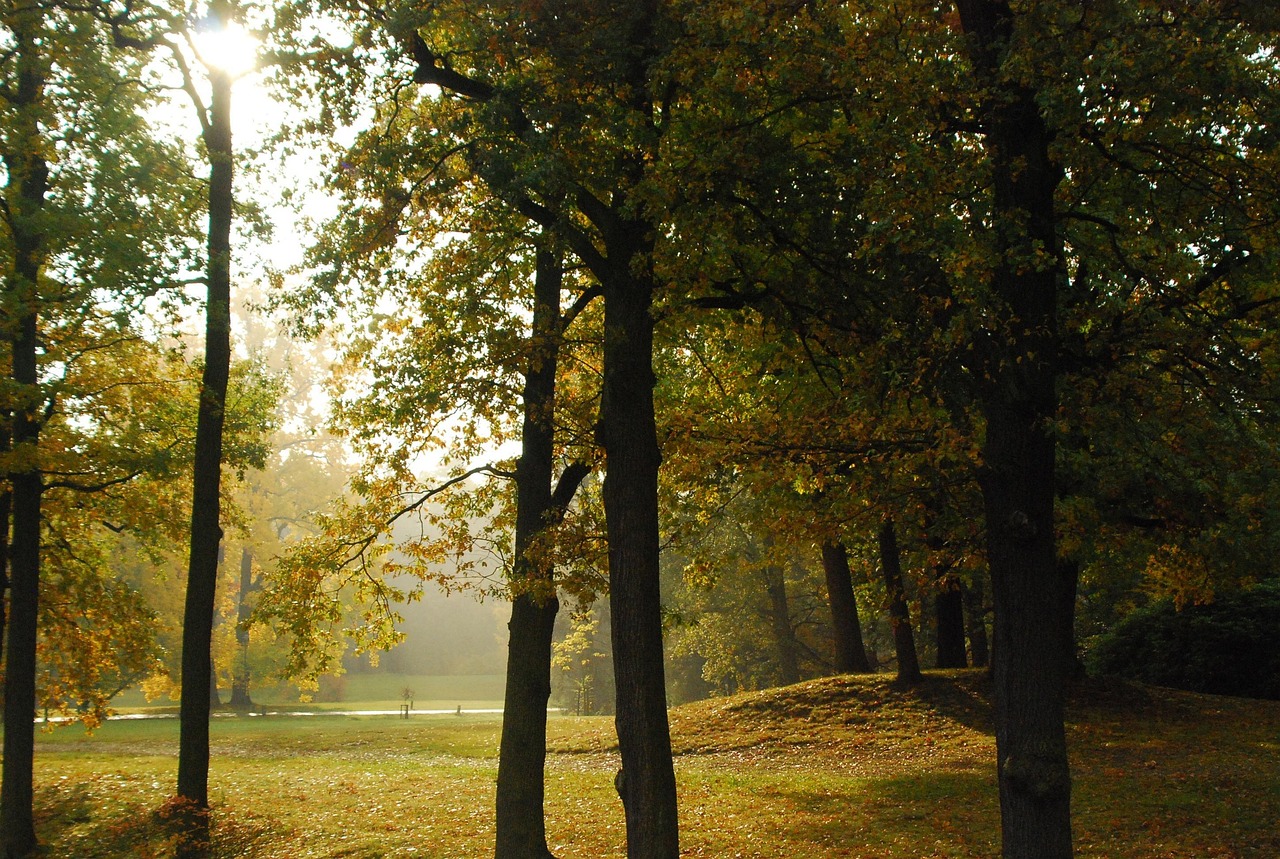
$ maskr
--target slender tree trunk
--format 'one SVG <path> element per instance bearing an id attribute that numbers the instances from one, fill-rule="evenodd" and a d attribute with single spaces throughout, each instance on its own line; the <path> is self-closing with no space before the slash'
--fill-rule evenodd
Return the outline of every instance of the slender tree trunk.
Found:
<path id="1" fill-rule="evenodd" d="M 599 439 L 606 453 L 607 470 L 603 487 L 610 574 L 610 599 L 616 694 L 616 724 L 623 767 L 617 785 L 625 808 L 628 859 L 676 859 L 679 855 L 676 789 L 666 705 L 659 581 L 658 450 L 654 404 L 652 280 L 634 275 L 632 265 L 649 251 L 644 225 L 619 219 L 611 249 L 609 277 L 601 279 L 605 295 L 603 383 Z"/>
<path id="2" fill-rule="evenodd" d="M 897 678 L 899 682 L 915 684 L 921 681 L 922 677 L 910 617 L 909 607 L 905 597 L 899 548 L 897 543 L 895 526 L 892 520 L 884 520 L 878 535 L 882 574 L 889 602 L 889 615 L 894 637 L 898 667 Z"/>
<path id="3" fill-rule="evenodd" d="M 843 543 L 827 543 L 822 545 L 822 558 L 832 618 L 835 653 L 835 669 L 837 673 L 870 673 L 872 669 L 867 657 L 853 585 L 847 550 Z"/>
<path id="4" fill-rule="evenodd" d="M 765 567 L 763 572 L 767 595 L 769 600 L 769 617 L 774 639 L 779 668 L 779 680 L 782 685 L 791 685 L 800 682 L 798 645 L 791 621 L 789 603 L 786 587 L 784 570 L 778 566 L 770 565 Z"/>
<path id="5" fill-rule="evenodd" d="M 521 457 L 516 474 L 517 496 L 514 569 L 511 576 L 512 606 L 503 721 L 497 782 L 495 859 L 545 859 L 552 856 L 546 842 L 544 803 L 546 733 L 554 623 L 559 608 L 552 565 L 530 552 L 540 534 L 562 515 L 590 468 L 578 463 L 567 468 L 553 492 L 555 402 L 560 332 L 561 261 L 552 252 L 538 251 L 529 366 L 525 378 Z"/>
<path id="6" fill-rule="evenodd" d="M 250 685 L 250 671 L 248 663 L 249 634 L 247 625 L 251 613 L 250 609 L 249 596 L 255 587 L 253 576 L 253 555 L 247 546 L 243 546 L 240 564 L 239 586 L 237 600 L 237 621 L 235 636 L 240 651 L 238 663 L 232 670 L 232 692 L 229 706 L 236 710 L 252 710 L 253 704 L 249 691 Z"/>
<path id="7" fill-rule="evenodd" d="M 981 579 L 976 579 L 971 585 L 963 589 L 970 652 L 972 656 L 972 663 L 975 668 L 984 668 L 990 665 L 990 652 L 986 618 L 987 610 L 985 603 L 985 588 Z"/>
<path id="8" fill-rule="evenodd" d="M 8 474 L 11 497 L 12 535 L 9 547 L 9 618 L 6 625 L 3 766 L 0 789 L 0 846 L 6 859 L 26 856 L 37 847 L 33 813 L 34 786 L 33 767 L 39 600 L 42 480 L 37 455 L 41 427 L 38 358 L 39 278 L 46 262 L 47 244 L 39 219 L 48 196 L 48 166 L 40 152 L 39 107 L 43 97 L 46 74 L 40 52 L 39 35 L 44 26 L 43 14 L 37 5 L 12 17 L 13 44 L 9 49 L 17 65 L 17 81 L 9 99 L 15 114 L 8 147 L 2 152 L 10 186 L 17 192 L 6 200 L 13 247 L 12 272 L 4 284 L 6 336 L 9 341 L 14 403 L 12 410 L 12 448 L 19 455 Z"/>
<path id="9" fill-rule="evenodd" d="M 179 857 L 201 856 L 206 852 L 208 840 L 208 795 L 211 646 L 220 541 L 220 485 L 224 416 L 230 361 L 230 234 L 233 198 L 233 158 L 230 115 L 231 80 L 226 72 L 210 70 L 212 93 L 204 136 L 211 166 L 209 197 L 208 264 L 205 359 L 197 417 L 190 553 L 183 627 L 182 680 L 177 794 L 183 809 Z M 227 0 L 213 0 L 209 15 L 223 27 L 230 20 Z"/>
<path id="10" fill-rule="evenodd" d="M 937 592 L 935 602 L 936 666 L 942 669 L 967 667 L 968 661 L 966 649 L 962 584 L 959 580 L 948 576 L 944 569 L 937 578 Z"/>
<path id="11" fill-rule="evenodd" d="M 1070 780 L 1065 733 L 1065 639 L 1070 635 L 1069 592 L 1073 587 L 1058 568 L 1054 534 L 1055 441 L 1049 423 L 1057 418 L 1058 286 L 1065 277 L 1063 249 L 1056 221 L 1053 197 L 1063 174 L 1050 155 L 1051 132 L 1041 116 L 1036 93 L 1004 69 L 1017 17 L 1005 0 L 956 0 L 978 87 L 987 94 L 978 111 L 987 150 L 992 182 L 992 217 L 1000 254 L 992 278 L 990 315 L 1001 327 L 986 341 L 979 378 L 990 380 L 979 392 L 986 425 L 981 475 L 994 603 L 994 671 L 1003 857 L 1007 859 L 1069 859 L 1073 854 L 1070 814 Z"/>

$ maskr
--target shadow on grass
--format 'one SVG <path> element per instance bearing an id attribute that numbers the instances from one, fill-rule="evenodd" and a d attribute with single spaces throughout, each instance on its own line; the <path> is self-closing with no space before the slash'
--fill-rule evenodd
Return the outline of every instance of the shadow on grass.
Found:
<path id="1" fill-rule="evenodd" d="M 994 856 L 999 850 L 999 813 L 994 778 L 975 773 L 930 773 L 918 775 L 866 780 L 852 793 L 790 789 L 783 794 L 799 812 L 789 824 L 794 841 L 850 851 L 847 855 L 938 857 L 953 859 Z"/>
<path id="2" fill-rule="evenodd" d="M 107 785 L 98 784 L 96 778 L 86 783 L 48 787 L 37 790 L 35 801 L 37 831 L 48 855 L 78 859 L 152 859 L 172 855 L 176 834 L 157 809 L 138 802 L 122 802 L 110 796 Z M 212 816 L 212 838 L 209 859 L 227 859 L 254 855 L 255 849 L 280 839 L 284 834 L 279 826 L 268 820 L 215 807 Z"/>

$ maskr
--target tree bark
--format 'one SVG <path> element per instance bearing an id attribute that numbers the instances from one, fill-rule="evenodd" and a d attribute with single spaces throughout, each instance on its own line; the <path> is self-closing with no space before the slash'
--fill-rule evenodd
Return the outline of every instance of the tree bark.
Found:
<path id="1" fill-rule="evenodd" d="M 605 300 L 602 402 L 598 436 L 607 458 L 603 492 L 608 546 L 617 728 L 622 765 L 618 786 L 625 810 L 628 859 L 676 859 L 679 855 L 676 789 L 666 706 L 660 598 L 658 488 L 659 454 L 654 405 L 652 278 L 632 273 L 639 259 L 647 266 L 649 243 L 646 225 L 613 216 L 608 273 L 601 279 Z"/>
<path id="2" fill-rule="evenodd" d="M 897 677 L 899 682 L 912 684 L 920 682 L 922 678 L 910 617 L 909 607 L 905 597 L 901 566 L 900 551 L 897 543 L 895 526 L 892 520 L 884 520 L 878 535 L 882 574 L 889 602 L 889 615 L 894 638 L 898 666 Z"/>
<path id="3" fill-rule="evenodd" d="M 966 647 L 964 619 L 963 590 L 961 582 L 943 573 L 937 579 L 937 592 L 935 600 L 936 666 L 941 669 L 968 667 Z"/>
<path id="4" fill-rule="evenodd" d="M 232 673 L 232 692 L 229 704 L 233 710 L 249 710 L 254 706 L 249 692 L 250 682 L 250 673 L 248 662 L 249 635 L 247 625 L 251 612 L 248 597 L 254 589 L 252 554 L 247 546 L 243 546 L 240 565 L 239 587 L 237 598 L 237 622 L 235 634 L 240 651 L 240 664 L 234 667 Z"/>
<path id="5" fill-rule="evenodd" d="M 981 579 L 976 579 L 973 583 L 962 591 L 965 604 L 969 645 L 973 667 L 978 668 L 990 667 L 990 652 L 986 618 L 987 610 L 985 603 L 985 588 Z"/>
<path id="6" fill-rule="evenodd" d="M 496 798 L 495 859 L 548 859 L 544 812 L 546 733 L 554 623 L 559 608 L 552 565 L 531 552 L 539 535 L 561 517 L 590 468 L 577 462 L 566 469 L 553 492 L 556 379 L 560 340 L 560 303 L 562 267 L 558 256 L 541 249 L 536 257 L 535 294 L 529 364 L 525 377 L 521 456 L 516 473 L 517 498 L 514 567 L 511 574 L 512 608 Z"/>
<path id="7" fill-rule="evenodd" d="M 10 186 L 18 192 L 6 201 L 13 248 L 12 273 L 4 285 L 7 334 L 11 351 L 10 374 L 16 396 L 12 412 L 12 448 L 18 455 L 9 473 L 12 534 L 9 549 L 9 618 L 6 626 L 3 767 L 0 788 L 0 845 L 6 858 L 26 856 L 37 848 L 33 811 L 34 788 L 33 769 L 39 602 L 42 480 L 37 454 L 41 431 L 38 357 L 39 279 L 47 259 L 47 241 L 39 219 L 47 201 L 49 169 L 40 149 L 39 109 L 46 82 L 39 37 L 45 23 L 39 5 L 14 15 L 12 27 L 17 78 L 9 100 L 16 116 L 9 140 L 14 148 L 2 152 Z"/>
<path id="8" fill-rule="evenodd" d="M 1054 532 L 1055 441 L 1048 424 L 1056 418 L 1058 369 L 1057 284 L 1066 277 L 1053 196 L 1063 174 L 1050 155 L 1051 134 L 1041 115 L 1034 90 L 1003 71 L 1017 17 L 1005 0 L 956 0 L 978 88 L 986 94 L 978 110 L 991 170 L 993 222 L 1000 255 L 990 282 L 993 304 L 988 310 L 999 325 L 982 353 L 980 401 L 986 425 L 981 475 L 994 603 L 994 670 L 1003 857 L 1007 859 L 1069 859 L 1073 853 L 1070 819 L 1070 779 L 1065 736 L 1065 639 L 1069 634 L 1067 585 L 1057 566 Z"/>
<path id="9" fill-rule="evenodd" d="M 11 526 L 12 494 L 7 481 L 0 491 L 0 659 L 3 659 L 6 636 L 7 607 L 10 583 L 8 575 L 11 534 Z M 10 428 L 12 424 L 12 411 L 7 409 L 0 416 L 0 455 L 8 454 L 12 448 Z"/>
<path id="10" fill-rule="evenodd" d="M 178 845 L 180 858 L 200 856 L 206 852 L 208 840 L 208 795 L 211 644 L 218 566 L 218 551 L 223 532 L 220 523 L 220 485 L 225 407 L 230 361 L 230 233 L 233 204 L 233 156 L 230 113 L 231 79 L 224 71 L 210 69 L 212 92 L 204 138 L 210 161 L 207 292 L 205 358 L 197 416 L 189 565 L 184 613 L 181 673 L 180 730 L 177 793 L 180 803 L 182 833 Z M 230 10 L 226 0 L 213 0 L 209 15 L 221 27 L 229 22 Z"/>
<path id="11" fill-rule="evenodd" d="M 791 621 L 789 603 L 786 587 L 784 570 L 778 566 L 770 565 L 765 567 L 763 573 L 769 604 L 769 618 L 774 639 L 779 668 L 779 678 L 781 685 L 791 685 L 800 682 L 798 645 Z"/>
<path id="12" fill-rule="evenodd" d="M 843 543 L 825 542 L 822 547 L 822 558 L 832 619 L 835 656 L 834 666 L 837 673 L 871 673 L 871 668 L 866 652 L 852 579 L 847 550 Z"/>

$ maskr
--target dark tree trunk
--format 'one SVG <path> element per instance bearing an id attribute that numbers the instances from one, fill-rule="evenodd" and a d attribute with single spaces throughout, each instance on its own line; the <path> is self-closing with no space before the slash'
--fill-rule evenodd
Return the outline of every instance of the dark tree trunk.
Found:
<path id="1" fill-rule="evenodd" d="M 6 480 L 0 492 L 0 659 L 3 659 L 6 629 L 7 605 L 10 584 L 8 574 L 10 546 L 10 519 L 12 507 L 12 498 L 11 489 Z M 6 409 L 0 416 L 0 455 L 7 454 L 11 451 L 12 442 L 10 428 L 12 421 L 12 413 Z"/>
<path id="2" fill-rule="evenodd" d="M 893 520 L 886 520 L 882 525 L 878 535 L 882 574 L 889 602 L 888 606 L 898 665 L 897 678 L 899 682 L 912 684 L 920 682 L 922 678 L 903 582 L 900 554 Z"/>
<path id="3" fill-rule="evenodd" d="M 12 54 L 17 65 L 17 81 L 8 99 L 17 116 L 3 158 L 10 185 L 17 193 L 5 201 L 13 248 L 12 273 L 3 285 L 12 380 L 16 402 L 12 411 L 12 448 L 21 454 L 7 474 L 11 497 L 12 535 L 9 547 L 9 618 L 6 626 L 3 767 L 0 790 L 0 844 L 6 857 L 23 857 L 37 848 L 33 811 L 33 768 L 39 600 L 42 480 L 36 455 L 40 434 L 38 339 L 39 280 L 48 251 L 40 219 L 48 191 L 48 166 L 39 150 L 40 130 L 36 114 L 45 87 L 45 72 L 38 35 L 44 24 L 37 5 L 28 12 L 14 14 Z"/>
<path id="4" fill-rule="evenodd" d="M 935 598 L 936 665 L 939 669 L 968 667 L 965 633 L 962 584 L 959 580 L 948 576 L 944 572 L 937 580 L 938 591 Z"/>
<path id="5" fill-rule="evenodd" d="M 208 841 L 208 795 L 211 646 L 220 541 L 220 492 L 224 415 L 230 363 L 230 232 L 233 203 L 233 157 L 230 115 L 231 80 L 225 72 L 210 70 L 212 92 L 204 138 L 211 165 L 209 196 L 208 259 L 205 359 L 197 416 L 189 567 L 184 611 L 181 673 L 180 732 L 177 791 L 181 807 L 179 857 L 204 856 Z M 227 0 L 213 0 L 209 15 L 222 27 L 230 20 Z"/>
<path id="6" fill-rule="evenodd" d="M 628 859 L 676 859 L 679 855 L 676 789 L 666 705 L 659 581 L 658 450 L 654 404 L 652 279 L 632 272 L 638 259 L 648 265 L 648 237 L 644 225 L 611 215 L 609 275 L 601 278 L 605 301 L 602 402 L 598 436 L 605 451 L 607 467 L 603 490 L 610 573 L 610 600 L 616 695 L 616 724 L 623 769 L 617 785 L 625 806 Z"/>
<path id="7" fill-rule="evenodd" d="M 249 635 L 248 623 L 251 612 L 249 597 L 254 589 L 252 554 L 246 545 L 242 550 L 240 566 L 239 588 L 237 598 L 237 624 L 235 634 L 240 651 L 238 663 L 233 669 L 232 691 L 230 707 L 236 710 L 252 710 L 253 704 L 249 691 L 251 678 L 248 660 Z"/>
<path id="8" fill-rule="evenodd" d="M 977 83 L 987 95 L 979 110 L 991 170 L 993 222 L 1001 255 L 992 277 L 990 315 L 1001 327 L 986 341 L 978 378 L 989 380 L 979 391 L 986 428 L 981 475 L 994 603 L 994 672 L 1003 856 L 1007 859 L 1068 859 L 1073 855 L 1070 814 L 1070 779 L 1065 736 L 1065 639 L 1069 636 L 1068 585 L 1056 561 L 1054 530 L 1055 443 L 1049 424 L 1057 417 L 1058 283 L 1065 278 L 1062 247 L 1055 218 L 1054 193 L 1063 175 L 1050 156 L 1051 133 L 1040 114 L 1036 93 L 1002 68 L 1011 44 L 1016 15 L 1004 0 L 956 0 Z M 1028 265 L 1030 259 L 1046 260 L 1042 265 Z"/>
<path id="9" fill-rule="evenodd" d="M 618 737 L 625 776 L 616 780 L 625 807 L 628 859 L 677 859 L 679 853 L 676 791 L 666 710 L 660 600 L 657 482 L 659 462 L 653 395 L 653 320 L 650 314 L 655 282 L 650 257 L 653 245 L 652 226 L 633 216 L 629 191 L 641 183 L 656 152 L 656 141 L 647 133 L 614 161 L 623 174 L 609 193 L 597 197 L 584 182 L 572 194 L 572 203 L 594 228 L 590 234 L 539 201 L 517 195 L 518 210 L 543 227 L 556 232 L 595 274 L 605 298 L 601 412 L 597 435 L 607 460 L 603 491 L 608 549 Z M 651 131 L 660 129 L 651 101 L 652 65 L 660 49 L 655 27 L 661 17 L 659 3 L 648 0 L 617 12 L 625 17 L 612 23 L 628 44 L 614 70 L 628 101 L 620 106 L 647 120 Z M 473 80 L 446 66 L 421 38 L 412 39 L 418 82 L 431 82 L 483 102 L 498 95 L 489 83 Z M 517 104 L 514 111 L 505 110 L 511 130 L 522 137 L 534 129 Z M 500 188 L 506 180 L 479 171 Z"/>
<path id="10" fill-rule="evenodd" d="M 769 619 L 774 638 L 779 670 L 779 680 L 782 685 L 792 685 L 800 681 L 798 644 L 791 621 L 789 603 L 786 587 L 784 570 L 780 567 L 771 565 L 765 567 L 763 572 L 767 595 L 769 600 Z"/>
<path id="11" fill-rule="evenodd" d="M 546 842 L 544 801 L 547 707 L 549 697 L 553 631 L 558 605 L 552 566 L 529 552 L 539 535 L 562 515 L 590 468 L 578 463 L 566 469 L 553 493 L 555 403 L 560 331 L 561 262 L 552 252 L 540 251 L 537 257 L 532 339 L 525 381 L 521 456 L 516 474 L 517 496 L 514 568 L 511 575 L 512 605 L 503 720 L 497 782 L 495 859 L 545 859 L 552 856 Z"/>
<path id="12" fill-rule="evenodd" d="M 867 658 L 853 585 L 847 550 L 843 543 L 824 543 L 822 547 L 822 558 L 832 618 L 835 655 L 834 667 L 837 673 L 868 673 L 872 670 Z"/>
<path id="13" fill-rule="evenodd" d="M 985 587 L 980 577 L 962 591 L 965 604 L 969 645 L 973 667 L 984 668 L 990 665 L 990 652 L 986 618 L 988 609 L 985 603 Z"/>

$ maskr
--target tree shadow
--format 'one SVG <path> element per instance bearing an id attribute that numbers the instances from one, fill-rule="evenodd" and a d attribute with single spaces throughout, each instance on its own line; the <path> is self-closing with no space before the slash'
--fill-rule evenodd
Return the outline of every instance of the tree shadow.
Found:
<path id="1" fill-rule="evenodd" d="M 865 780 L 856 794 L 791 789 L 781 793 L 798 810 L 788 824 L 793 841 L 854 852 L 842 855 L 940 857 L 989 857 L 999 853 L 999 809 L 994 774 L 928 772 L 922 774 Z"/>
<path id="2" fill-rule="evenodd" d="M 37 788 L 35 799 L 36 829 L 51 855 L 64 855 L 87 859 L 136 859 L 171 855 L 176 838 L 171 822 L 156 808 L 140 803 L 107 802 L 93 783 L 63 784 Z M 213 810 L 209 859 L 252 856 L 259 849 L 281 838 L 284 831 L 277 822 L 256 815 L 238 813 L 216 805 Z"/>

